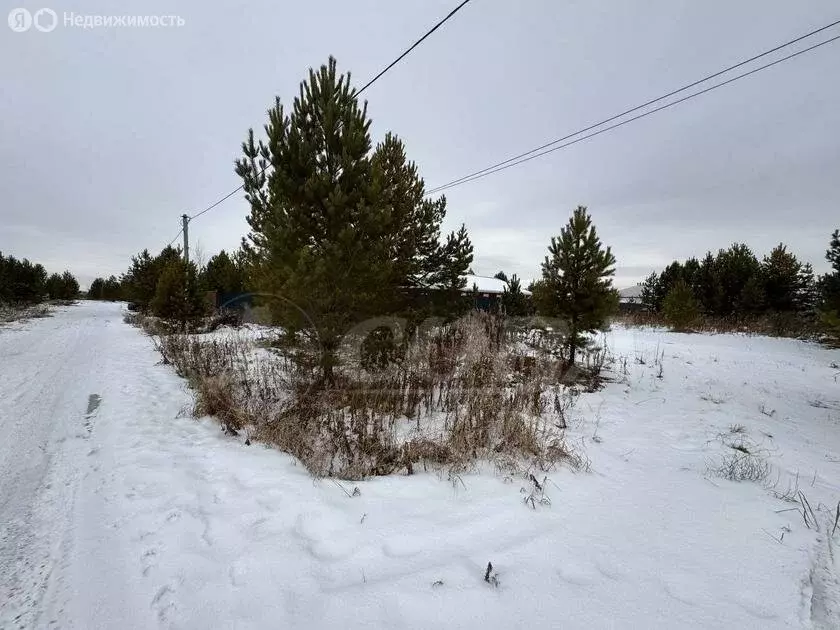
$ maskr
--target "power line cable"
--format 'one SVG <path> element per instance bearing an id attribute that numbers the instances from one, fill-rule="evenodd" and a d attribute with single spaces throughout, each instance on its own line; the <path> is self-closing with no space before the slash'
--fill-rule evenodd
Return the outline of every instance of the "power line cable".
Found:
<path id="1" fill-rule="evenodd" d="M 183 232 L 183 228 L 181 228 L 174 238 L 168 243 L 166 247 L 170 246 L 180 237 Z"/>
<path id="2" fill-rule="evenodd" d="M 433 194 L 466 182 L 471 181 L 491 172 L 498 172 L 499 168 L 514 162 L 518 164 L 521 159 L 604 125 L 653 104 L 685 91 L 780 50 L 839 24 L 838 20 L 749 58 L 686 85 L 661 96 L 629 109 L 562 137 L 520 154 L 451 181 L 445 184 L 430 189 L 427 194 Z M 805 52 L 834 40 L 832 39 L 799 52 Z M 757 71 L 774 65 L 779 62 L 774 62 L 755 70 Z M 797 53 L 779 60 L 784 61 L 801 53 Z M 736 78 L 741 78 L 754 72 L 749 72 Z M 732 82 L 731 80 L 717 85 L 719 86 Z M 694 94 L 698 95 L 710 90 L 705 90 Z M 681 99 L 673 103 L 681 102 L 688 99 Z M 660 111 L 663 107 L 648 112 Z M 635 120 L 644 116 L 639 116 L 629 120 Z M 599 134 L 592 134 L 588 137 Z M 562 145 L 567 146 L 573 143 Z"/>
<path id="3" fill-rule="evenodd" d="M 224 196 L 203 210 L 194 215 L 189 217 L 190 221 L 199 217 L 213 209 L 225 201 L 244 188 L 244 182 L 234 190 Z M 260 171 L 261 175 L 267 168 L 267 166 Z"/>
<path id="4" fill-rule="evenodd" d="M 389 70 L 398 63 L 416 47 L 437 30 L 441 26 L 458 12 L 461 8 L 467 4 L 470 0 L 464 0 L 436 24 L 411 46 L 396 59 L 360 89 L 357 93 L 358 96 Z"/>
<path id="5" fill-rule="evenodd" d="M 464 0 L 438 22 L 399 56 L 363 86 L 356 94 L 358 96 L 374 83 L 393 67 L 398 63 L 420 44 L 437 30 L 471 0 Z M 235 189 L 198 213 L 189 217 L 190 220 L 194 220 L 213 209 L 240 191 L 244 188 L 244 183 Z M 262 175 L 268 167 L 268 165 L 259 171 L 259 175 Z"/>

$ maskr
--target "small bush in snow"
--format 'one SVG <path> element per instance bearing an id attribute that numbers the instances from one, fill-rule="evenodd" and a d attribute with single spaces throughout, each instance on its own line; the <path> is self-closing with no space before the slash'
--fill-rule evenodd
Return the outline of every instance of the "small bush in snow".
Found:
<path id="1" fill-rule="evenodd" d="M 733 452 L 722 456 L 719 464 L 712 469 L 713 473 L 720 477 L 733 481 L 752 481 L 757 482 L 766 480 L 770 472 L 770 464 L 758 453 L 749 452 L 747 447 L 739 444 L 732 448 Z"/>
<path id="2" fill-rule="evenodd" d="M 682 332 L 690 330 L 700 316 L 700 307 L 692 290 L 683 280 L 678 280 L 663 301 L 662 308 L 665 319 L 674 331 Z"/>

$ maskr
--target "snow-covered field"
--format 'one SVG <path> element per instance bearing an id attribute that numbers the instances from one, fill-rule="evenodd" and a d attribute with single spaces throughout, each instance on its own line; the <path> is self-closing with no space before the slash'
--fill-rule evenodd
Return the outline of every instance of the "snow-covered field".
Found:
<path id="1" fill-rule="evenodd" d="M 314 480 L 286 454 L 223 436 L 214 421 L 190 419 L 191 398 L 181 379 L 160 363 L 149 339 L 123 322 L 120 304 L 88 303 L 56 310 L 55 316 L 0 329 L 0 628 L 775 628 L 840 628 L 840 526 L 831 538 L 840 491 L 840 353 L 797 341 L 728 335 L 679 335 L 654 330 L 618 329 L 606 337 L 616 358 L 614 381 L 598 392 L 578 397 L 569 438 L 591 460 L 591 472 L 554 471 L 545 483 L 546 502 L 529 508 L 523 501 L 533 484 L 488 469 L 455 477 L 433 473 L 379 478 L 355 484 Z M 755 455 L 751 463 L 770 465 L 764 480 L 732 482 L 715 474 L 724 459 L 745 454 L 737 446 Z M 493 563 L 494 584 L 483 580 L 488 561 Z M 811 506 L 804 517 L 797 487 Z"/>

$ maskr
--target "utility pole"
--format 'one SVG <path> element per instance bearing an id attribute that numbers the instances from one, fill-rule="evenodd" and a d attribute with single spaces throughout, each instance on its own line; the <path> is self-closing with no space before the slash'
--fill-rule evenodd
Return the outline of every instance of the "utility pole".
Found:
<path id="1" fill-rule="evenodd" d="M 183 253 L 184 261 L 188 267 L 189 264 L 189 241 L 188 232 L 189 216 L 183 213 L 182 218 L 183 244 Z"/>
<path id="2" fill-rule="evenodd" d="M 183 244 L 183 254 L 185 266 L 184 293 L 184 305 L 187 306 L 189 302 L 189 283 L 190 277 L 189 256 L 189 238 L 188 234 L 189 216 L 183 213 L 182 218 Z M 185 333 L 188 332 L 188 326 L 185 316 L 182 323 Z"/>

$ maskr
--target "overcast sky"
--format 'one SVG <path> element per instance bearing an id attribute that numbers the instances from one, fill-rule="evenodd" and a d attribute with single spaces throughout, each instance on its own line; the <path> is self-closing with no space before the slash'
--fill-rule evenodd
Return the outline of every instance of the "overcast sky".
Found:
<path id="1" fill-rule="evenodd" d="M 307 70 L 334 55 L 360 86 L 457 4 L 456 0 L 338 0 L 227 2 L 152 0 L 37 2 L 1 0 L 4 16 L 14 7 L 50 7 L 59 14 L 59 26 L 52 32 L 0 30 L 0 251 L 43 262 L 51 272 L 70 268 L 85 286 L 94 276 L 122 273 L 131 255 L 146 247 L 156 252 L 179 232 L 181 213 L 194 213 L 242 183 L 232 170 L 249 126 L 260 131 L 275 94 L 289 104 Z M 476 250 L 475 272 L 490 275 L 502 268 L 528 279 L 536 277 L 548 243 L 578 204 L 588 205 L 601 235 L 617 256 L 616 286 L 626 287 L 669 262 L 742 241 L 761 255 L 781 241 L 821 272 L 830 233 L 840 221 L 840 41 L 617 130 L 448 192 L 447 229 L 466 222 Z M 838 0 L 601 0 L 473 0 L 466 7 L 366 92 L 374 142 L 390 130 L 401 136 L 430 188 L 588 125 L 839 18 Z M 223 248 L 235 249 L 246 230 L 247 204 L 239 194 L 191 224 L 192 241 L 208 256 Z M 63 25 L 63 12 L 85 15 L 178 15 L 186 22 L 181 28 L 76 28 Z"/>

